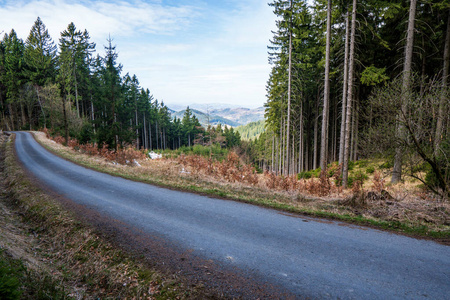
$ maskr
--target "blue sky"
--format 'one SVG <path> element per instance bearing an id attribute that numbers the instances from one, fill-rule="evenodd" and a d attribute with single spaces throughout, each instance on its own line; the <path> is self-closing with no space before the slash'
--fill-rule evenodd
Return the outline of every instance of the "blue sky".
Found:
<path id="1" fill-rule="evenodd" d="M 142 87 L 149 88 L 156 99 L 163 100 L 167 105 L 174 104 L 188 105 L 194 103 L 228 103 L 252 108 L 262 106 L 265 101 L 265 86 L 270 70 L 267 60 L 267 46 L 275 28 L 275 17 L 266 0 L 173 0 L 117 1 L 26 0 L 0 1 L 0 32 L 7 33 L 13 28 L 24 41 L 38 15 L 47 27 L 53 39 L 57 44 L 61 33 L 71 21 L 81 30 L 87 29 L 96 45 L 97 53 L 104 55 L 104 47 L 110 34 L 119 54 L 118 61 L 123 64 L 123 75 L 128 72 L 137 76 Z"/>

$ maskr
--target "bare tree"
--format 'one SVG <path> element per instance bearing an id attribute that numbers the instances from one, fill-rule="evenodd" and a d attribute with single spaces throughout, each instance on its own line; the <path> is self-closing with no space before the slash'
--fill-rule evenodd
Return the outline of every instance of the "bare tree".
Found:
<path id="1" fill-rule="evenodd" d="M 412 66 L 412 62 L 414 39 L 414 28 L 416 9 L 417 0 L 411 0 L 410 3 L 409 17 L 408 21 L 407 38 L 405 50 L 405 57 L 403 70 L 402 91 L 402 103 L 401 114 L 407 114 L 407 103 L 409 99 L 408 95 L 410 91 L 410 87 Z M 391 182 L 396 183 L 401 180 L 402 170 L 402 148 L 400 144 L 396 148 L 394 162 L 393 172 Z M 400 138 L 405 135 L 405 129 L 403 124 L 399 122 L 397 130 L 397 134 Z"/>
<path id="2" fill-rule="evenodd" d="M 438 154 L 439 147 L 442 140 L 443 125 L 445 116 L 446 107 L 448 104 L 448 98 L 441 97 L 440 102 L 437 121 L 435 137 L 434 142 L 435 155 L 439 155 Z M 442 88 L 445 90 L 447 86 L 448 77 L 450 61 L 450 9 L 448 15 L 446 36 L 444 50 L 443 61 Z"/>
<path id="3" fill-rule="evenodd" d="M 324 103 L 322 115 L 322 124 L 321 141 L 320 164 L 321 169 L 325 171 L 327 164 L 327 153 L 328 147 L 327 143 L 328 137 L 328 132 L 329 110 L 329 80 L 330 58 L 331 30 L 331 0 L 328 0 L 327 15 L 327 22 L 326 45 L 325 72 L 324 91 Z"/>
<path id="4" fill-rule="evenodd" d="M 343 167 L 343 186 L 347 188 L 348 176 L 348 169 L 350 150 L 350 124 L 352 111 L 353 91 L 353 85 L 355 53 L 356 15 L 356 0 L 353 0 L 352 15 L 351 35 L 350 40 L 349 66 L 348 75 L 348 83 L 347 102 L 345 126 L 344 144 Z"/>
<path id="5" fill-rule="evenodd" d="M 346 106 L 348 82 L 348 63 L 349 41 L 349 37 L 350 33 L 349 28 L 349 14 L 347 10 L 346 17 L 346 24 L 345 43 L 345 47 L 344 56 L 345 54 L 344 62 L 343 85 L 342 101 L 341 124 L 340 136 L 339 155 L 339 164 L 343 163 L 344 151 L 345 134 L 346 116 Z"/>
<path id="6" fill-rule="evenodd" d="M 290 0 L 290 12 L 289 33 L 288 66 L 288 88 L 287 95 L 288 101 L 287 105 L 286 138 L 286 153 L 284 169 L 284 174 L 288 175 L 290 171 L 289 168 L 289 152 L 290 128 L 291 106 L 291 95 L 292 73 L 292 21 L 293 7 L 292 0 Z"/>

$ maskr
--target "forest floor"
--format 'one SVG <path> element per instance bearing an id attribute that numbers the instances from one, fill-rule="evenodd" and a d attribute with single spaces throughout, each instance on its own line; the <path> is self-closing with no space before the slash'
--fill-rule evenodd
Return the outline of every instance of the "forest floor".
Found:
<path id="1" fill-rule="evenodd" d="M 61 156 L 85 166 L 104 172 L 138 181 L 155 184 L 165 187 L 209 195 L 221 198 L 241 201 L 295 213 L 340 220 L 392 231 L 416 237 L 433 239 L 441 243 L 450 244 L 450 203 L 425 190 L 419 181 L 407 178 L 401 183 L 394 185 L 388 184 L 391 170 L 379 167 L 382 162 L 355 162 L 352 174 L 356 174 L 354 178 L 364 177 L 363 183 L 355 184 L 353 188 L 344 190 L 336 184 L 332 177 L 325 177 L 297 180 L 295 176 L 290 177 L 276 176 L 270 173 L 256 174 L 240 162 L 238 158 L 232 156 L 222 162 L 216 162 L 196 156 L 182 156 L 175 158 L 149 159 L 148 157 L 137 155 L 136 160 L 130 156 L 122 159 L 123 164 L 118 163 L 106 155 L 87 155 L 77 144 L 67 147 L 50 139 L 42 132 L 34 132 L 36 139 L 48 149 Z M 370 172 L 365 171 L 372 168 Z"/>

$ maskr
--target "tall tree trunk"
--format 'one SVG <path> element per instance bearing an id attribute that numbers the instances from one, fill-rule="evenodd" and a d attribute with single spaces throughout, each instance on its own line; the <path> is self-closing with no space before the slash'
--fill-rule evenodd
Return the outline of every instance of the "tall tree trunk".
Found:
<path id="1" fill-rule="evenodd" d="M 146 116 L 144 112 L 143 117 L 143 128 L 144 144 L 144 148 L 147 149 L 148 149 L 148 139 L 146 125 Z"/>
<path id="2" fill-rule="evenodd" d="M 138 115 L 137 104 L 137 100 L 135 100 L 135 118 L 136 134 L 136 146 L 139 151 L 140 148 L 139 131 L 138 128 Z"/>
<path id="3" fill-rule="evenodd" d="M 156 149 L 159 149 L 158 134 L 158 122 L 156 119 L 155 129 L 156 145 Z M 190 147 L 190 144 L 189 145 Z"/>
<path id="4" fill-rule="evenodd" d="M 164 145 L 163 149 L 166 150 L 166 139 L 165 130 L 165 126 L 163 129 L 162 135 L 164 143 Z"/>
<path id="5" fill-rule="evenodd" d="M 19 126 L 23 128 L 25 126 L 26 122 L 26 118 L 24 108 L 24 106 L 22 102 L 20 102 L 21 119 L 21 126 Z"/>
<path id="6" fill-rule="evenodd" d="M 66 95 L 64 95 L 62 100 L 63 110 L 64 123 L 65 137 L 65 144 L 67 145 L 69 140 L 69 136 L 68 121 L 66 109 Z"/>
<path id="7" fill-rule="evenodd" d="M 352 108 L 352 113 L 351 122 L 350 129 L 351 127 L 350 138 L 350 160 L 353 160 L 354 141 L 355 135 L 354 137 L 355 131 L 355 121 L 356 117 L 355 110 L 355 102 L 357 101 L 353 101 Z"/>
<path id="8" fill-rule="evenodd" d="M 115 148 L 116 152 L 118 151 L 119 147 L 119 139 L 116 127 L 117 119 L 117 115 L 115 111 L 114 110 L 113 108 L 114 113 L 113 114 L 115 133 Z"/>
<path id="9" fill-rule="evenodd" d="M 44 129 L 46 129 L 46 119 L 45 112 L 44 112 L 42 104 L 40 99 L 39 88 L 38 86 L 35 86 L 36 94 L 37 94 L 38 102 L 40 106 L 44 121 Z"/>
<path id="10" fill-rule="evenodd" d="M 318 128 L 319 108 L 319 99 L 317 99 L 316 104 L 316 109 L 314 117 L 314 128 L 313 147 L 313 169 L 316 169 L 317 167 L 318 145 Z"/>
<path id="11" fill-rule="evenodd" d="M 303 165 L 304 159 L 304 146 L 303 119 L 303 102 L 301 102 L 300 105 L 300 115 L 299 141 L 299 172 L 305 171 L 304 170 L 304 163 Z"/>
<path id="12" fill-rule="evenodd" d="M 152 136 L 151 125 L 150 120 L 148 124 L 149 128 L 149 149 L 151 150 L 153 149 L 152 145 L 153 147 L 152 142 Z"/>
<path id="13" fill-rule="evenodd" d="M 449 70 L 450 60 L 450 9 L 448 15 L 447 27 L 443 59 L 443 69 L 442 86 L 443 94 L 440 99 L 438 115 L 436 127 L 436 131 L 434 143 L 434 155 L 437 156 L 440 144 L 442 139 L 443 127 L 444 119 L 446 115 L 445 112 L 447 111 L 446 107 L 448 104 L 448 99 L 444 96 L 447 86 Z"/>
<path id="14" fill-rule="evenodd" d="M 12 131 L 15 131 L 14 120 L 14 115 L 12 105 L 11 103 L 8 103 L 8 108 L 10 115 L 10 122 Z M 30 122 L 31 124 L 31 120 L 30 118 Z"/>
<path id="15" fill-rule="evenodd" d="M 79 119 L 80 117 L 79 100 L 78 97 L 78 86 L 76 72 L 75 62 L 74 64 L 74 70 L 73 74 L 74 76 L 75 90 L 75 96 L 77 111 L 77 115 Z"/>
<path id="16" fill-rule="evenodd" d="M 359 103 L 358 98 L 356 95 L 356 100 L 354 104 L 355 105 L 353 117 L 352 132 L 352 146 L 353 148 L 351 157 L 353 161 L 356 161 L 358 156 L 357 154 L 358 144 L 358 137 L 359 117 Z"/>
<path id="17" fill-rule="evenodd" d="M 343 187 L 346 188 L 348 180 L 348 170 L 350 146 L 350 128 L 351 114 L 353 94 L 353 84 L 355 53 L 355 43 L 356 21 L 356 9 L 357 1 L 353 0 L 352 9 L 352 23 L 351 27 L 350 48 L 349 57 L 348 84 L 346 116 L 346 121 L 344 139 L 345 140 L 344 144 L 343 167 Z"/>
<path id="18" fill-rule="evenodd" d="M 94 122 L 95 120 L 94 107 L 92 99 L 92 93 L 91 96 L 91 117 L 93 129 L 94 135 L 96 132 L 95 124 Z"/>
<path id="19" fill-rule="evenodd" d="M 305 148 L 305 165 L 304 169 L 307 170 L 311 169 L 310 168 L 310 164 L 309 149 L 309 143 L 306 143 L 305 146 L 306 150 Z"/>
<path id="20" fill-rule="evenodd" d="M 349 41 L 350 32 L 349 27 L 349 13 L 347 7 L 346 20 L 345 46 L 344 56 L 345 54 L 344 61 L 343 86 L 342 100 L 341 121 L 340 137 L 339 148 L 339 164 L 343 163 L 344 152 L 345 136 L 346 114 L 346 107 L 347 103 L 346 102 L 347 98 L 348 86 L 348 63 Z"/>
<path id="21" fill-rule="evenodd" d="M 274 172 L 274 164 L 275 142 L 275 135 L 272 131 L 272 154 L 271 167 L 271 171 Z"/>
<path id="22" fill-rule="evenodd" d="M 405 50 L 405 58 L 403 71 L 402 88 L 402 103 L 401 108 L 402 112 L 398 114 L 400 115 L 407 116 L 407 110 L 409 98 L 410 89 L 410 85 L 412 66 L 412 61 L 414 41 L 414 28 L 416 8 L 417 0 L 411 0 L 410 5 L 408 25 L 407 34 L 407 40 Z M 395 150 L 395 154 L 393 172 L 391 182 L 396 183 L 400 181 L 402 173 L 402 155 L 403 149 L 399 142 Z M 397 138 L 400 140 L 404 139 L 406 134 L 404 125 L 400 121 L 397 128 Z"/>
<path id="23" fill-rule="evenodd" d="M 281 161 L 280 171 L 282 175 L 286 174 L 285 171 L 286 156 L 285 158 L 286 149 L 285 148 L 287 147 L 286 142 L 286 120 L 283 115 L 283 120 L 282 125 L 283 123 L 282 130 L 282 145 L 281 149 L 282 149 L 280 154 L 281 156 L 280 163 Z"/>
<path id="24" fill-rule="evenodd" d="M 278 170 L 279 172 L 278 166 L 278 162 L 279 158 L 278 154 L 279 148 L 279 137 L 275 136 L 275 172 L 278 176 Z"/>
<path id="25" fill-rule="evenodd" d="M 290 143 L 289 144 L 290 138 L 290 130 L 291 100 L 292 66 L 292 11 L 293 7 L 292 6 L 292 0 L 290 0 L 290 10 L 291 12 L 289 30 L 289 49 L 288 60 L 289 58 L 288 67 L 288 100 L 286 128 L 286 148 L 285 167 L 284 172 L 285 174 L 289 174 L 290 170 L 289 169 L 289 157 L 290 157 L 289 153 Z"/>
<path id="26" fill-rule="evenodd" d="M 327 166 L 328 146 L 328 136 L 329 114 L 329 80 L 330 58 L 331 30 L 331 0 L 328 0 L 327 15 L 327 22 L 326 45 L 325 70 L 324 95 L 323 109 L 322 118 L 321 146 L 320 159 L 320 166 L 322 170 L 325 170 Z"/>
<path id="27" fill-rule="evenodd" d="M 334 101 L 333 114 L 333 142 L 331 150 L 331 161 L 333 162 L 337 160 L 337 151 L 338 145 L 337 147 L 338 141 L 338 101 Z"/>

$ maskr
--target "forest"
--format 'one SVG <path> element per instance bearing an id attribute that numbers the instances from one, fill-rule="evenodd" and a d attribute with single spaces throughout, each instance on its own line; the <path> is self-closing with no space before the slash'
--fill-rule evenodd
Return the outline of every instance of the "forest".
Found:
<path id="1" fill-rule="evenodd" d="M 6 130 L 25 130 L 48 129 L 53 135 L 58 134 L 64 137 L 67 144 L 68 138 L 75 138 L 81 143 L 94 143 L 100 147 L 106 146 L 112 149 L 118 149 L 130 145 L 138 149 L 159 149 L 163 150 L 214 142 L 220 143 L 225 147 L 233 147 L 240 138 L 234 130 L 210 127 L 206 129 L 202 127 L 199 121 L 188 107 L 181 118 L 172 118 L 168 107 L 154 98 L 150 91 L 140 86 L 138 78 L 134 75 L 126 74 L 121 76 L 122 66 L 118 61 L 118 54 L 110 36 L 103 56 L 96 54 L 96 45 L 90 41 L 88 30 L 78 30 L 72 22 L 61 34 L 58 45 L 55 44 L 42 20 L 38 17 L 31 29 L 28 38 L 24 41 L 18 37 L 13 28 L 9 34 L 5 34 L 0 43 L 0 93 L 1 129 Z"/>
<path id="2" fill-rule="evenodd" d="M 290 0 L 276 0 L 270 3 L 277 18 L 277 27 L 268 49 L 272 70 L 267 84 L 266 121 L 266 131 L 255 142 L 257 162 L 263 167 L 280 174 L 288 175 L 319 168 L 323 170 L 332 162 L 338 162 L 341 167 L 343 187 L 347 185 L 349 162 L 364 158 L 382 158 L 392 165 L 392 182 L 396 183 L 403 179 L 403 175 L 409 175 L 437 186 L 448 194 L 450 141 L 449 134 L 449 92 L 448 87 L 450 24 L 450 1 L 330 1 L 316 1 L 309 7 L 306 1 Z M 417 170 L 427 170 L 427 181 L 417 176 Z"/>
<path id="3" fill-rule="evenodd" d="M 42 20 L 38 17 L 25 41 L 19 38 L 13 29 L 0 40 L 0 92 L 1 130 L 28 130 L 47 129 L 66 138 L 75 138 L 81 143 L 93 143 L 116 150 L 131 145 L 138 149 L 173 149 L 198 144 L 206 146 L 216 144 L 223 148 L 240 147 L 239 153 L 247 153 L 246 160 L 259 168 L 285 177 L 311 170 L 325 171 L 332 162 L 340 166 L 343 187 L 347 187 L 349 163 L 360 159 L 381 158 L 392 167 L 392 183 L 400 182 L 405 175 L 416 177 L 438 193 L 449 194 L 450 158 L 448 70 L 450 58 L 450 4 L 448 0 L 395 1 L 353 0 L 326 1 L 274 0 L 269 3 L 277 17 L 276 26 L 268 46 L 268 60 L 272 68 L 267 80 L 264 131 L 260 122 L 245 130 L 242 142 L 239 130 L 210 126 L 204 128 L 188 108 L 182 118 L 171 119 L 169 109 L 152 95 L 149 89 L 141 87 L 135 75 L 123 74 L 116 47 L 108 37 L 103 56 L 98 54 L 87 30 L 79 30 L 72 22 L 60 35 L 58 45 L 54 42 Z M 417 171 L 425 171 L 426 179 L 417 175 Z M 250 140 L 250 132 L 256 132 L 257 138 Z"/>

